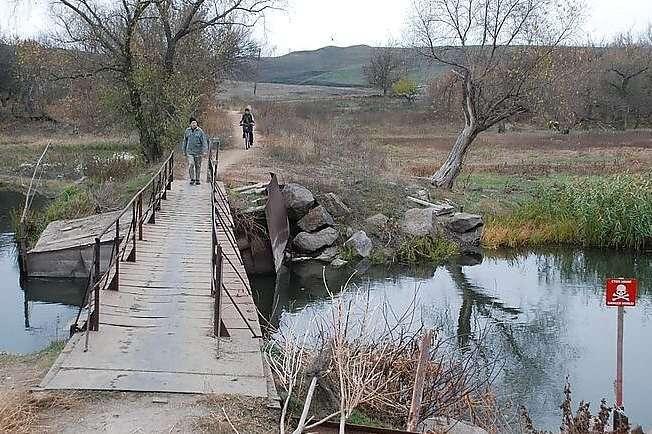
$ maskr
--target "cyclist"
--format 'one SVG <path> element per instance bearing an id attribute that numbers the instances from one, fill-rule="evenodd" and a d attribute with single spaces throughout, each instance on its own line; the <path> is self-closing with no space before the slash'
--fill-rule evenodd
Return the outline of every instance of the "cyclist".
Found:
<path id="1" fill-rule="evenodd" d="M 253 145 L 254 140 L 253 127 L 255 124 L 254 118 L 249 107 L 245 108 L 245 109 L 241 119 L 240 124 L 243 128 L 243 138 L 247 138 L 247 133 L 249 133 L 249 147 Z"/>

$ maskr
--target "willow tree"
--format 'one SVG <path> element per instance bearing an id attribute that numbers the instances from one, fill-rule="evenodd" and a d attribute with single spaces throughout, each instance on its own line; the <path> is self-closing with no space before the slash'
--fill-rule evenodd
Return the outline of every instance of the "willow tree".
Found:
<path id="1" fill-rule="evenodd" d="M 527 112 L 530 107 L 529 97 L 542 79 L 546 79 L 546 64 L 557 49 L 570 39 L 581 18 L 582 5 L 576 0 L 415 0 L 412 24 L 412 36 L 416 49 L 430 61 L 448 66 L 455 76 L 464 118 L 464 125 L 458 135 L 447 158 L 441 166 L 430 178 L 433 185 L 451 189 L 461 169 L 465 156 L 478 135 L 494 125 L 516 115 Z"/>

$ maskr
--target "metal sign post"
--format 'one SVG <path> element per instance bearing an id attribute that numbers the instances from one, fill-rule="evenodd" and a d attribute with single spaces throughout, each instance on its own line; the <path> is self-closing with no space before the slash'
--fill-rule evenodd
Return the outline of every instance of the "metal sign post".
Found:
<path id="1" fill-rule="evenodd" d="M 614 306 L 618 308 L 617 315 L 617 343 L 616 366 L 616 377 L 614 385 L 615 397 L 614 420 L 614 432 L 620 432 L 628 423 L 627 418 L 624 413 L 623 398 L 623 343 L 624 321 L 624 306 L 632 307 L 636 305 L 637 289 L 637 279 L 612 278 L 607 280 L 605 296 L 606 306 Z"/>

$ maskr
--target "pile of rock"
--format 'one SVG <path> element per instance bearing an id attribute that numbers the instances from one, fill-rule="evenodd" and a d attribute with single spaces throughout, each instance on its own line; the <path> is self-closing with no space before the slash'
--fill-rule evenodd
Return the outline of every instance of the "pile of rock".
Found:
<path id="1" fill-rule="evenodd" d="M 478 215 L 461 212 L 455 212 L 452 208 L 436 207 L 428 207 L 426 208 L 413 208 L 406 211 L 401 224 L 401 229 L 403 233 L 413 236 L 424 236 L 429 235 L 435 237 L 441 237 L 455 243 L 459 246 L 461 253 L 477 253 L 479 248 L 484 225 L 482 216 Z"/>
<path id="2" fill-rule="evenodd" d="M 305 187 L 295 183 L 290 183 L 283 186 L 281 191 L 284 198 L 290 222 L 290 232 L 293 237 L 291 244 L 295 260 L 313 259 L 339 266 L 346 262 L 338 258 L 341 249 L 336 245 L 341 236 L 335 226 L 335 218 L 346 217 L 351 211 L 341 198 L 334 193 L 328 193 L 324 195 L 317 201 L 311 191 Z M 343 245 L 362 257 L 367 257 L 371 253 L 372 243 L 364 231 L 359 231 L 352 234 L 350 238 Z"/>

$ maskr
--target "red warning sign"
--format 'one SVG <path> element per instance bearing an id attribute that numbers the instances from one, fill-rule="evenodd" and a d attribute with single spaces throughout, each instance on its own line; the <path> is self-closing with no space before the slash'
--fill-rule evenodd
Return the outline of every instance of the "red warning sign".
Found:
<path id="1" fill-rule="evenodd" d="M 632 279 L 613 278 L 607 279 L 606 290 L 606 306 L 636 306 L 637 288 L 637 279 Z"/>

